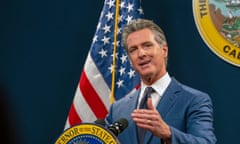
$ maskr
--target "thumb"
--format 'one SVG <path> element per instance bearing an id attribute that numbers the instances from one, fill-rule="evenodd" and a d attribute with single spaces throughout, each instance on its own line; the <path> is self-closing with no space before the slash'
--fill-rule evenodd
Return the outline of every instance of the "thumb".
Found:
<path id="1" fill-rule="evenodd" d="M 153 104 L 152 103 L 152 98 L 148 98 L 147 103 L 148 109 L 153 110 L 154 108 Z"/>

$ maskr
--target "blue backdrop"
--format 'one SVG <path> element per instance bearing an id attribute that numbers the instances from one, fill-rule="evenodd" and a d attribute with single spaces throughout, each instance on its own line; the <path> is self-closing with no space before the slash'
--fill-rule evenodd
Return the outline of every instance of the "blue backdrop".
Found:
<path id="1" fill-rule="evenodd" d="M 103 5 L 103 1 L 93 0 L 84 1 L 76 0 L 69 1 L 59 0 L 43 0 L 39 1 L 27 0 L 23 1 L 11 0 L 1 0 L 0 5 L 0 57 L 1 111 L 1 140 L 6 140 L 5 143 L 32 144 L 52 144 L 62 132 L 76 88 L 96 27 L 101 10 Z M 240 129 L 239 94 L 238 86 L 240 79 L 240 68 L 227 63 L 215 55 L 206 45 L 201 38 L 194 23 L 191 0 L 184 1 L 147 0 L 143 0 L 142 4 L 146 18 L 154 20 L 157 23 L 165 30 L 169 44 L 169 61 L 168 68 L 170 75 L 174 76 L 180 81 L 186 84 L 206 92 L 211 96 L 214 106 L 214 123 L 218 140 L 218 144 L 238 143 L 238 130 Z"/>

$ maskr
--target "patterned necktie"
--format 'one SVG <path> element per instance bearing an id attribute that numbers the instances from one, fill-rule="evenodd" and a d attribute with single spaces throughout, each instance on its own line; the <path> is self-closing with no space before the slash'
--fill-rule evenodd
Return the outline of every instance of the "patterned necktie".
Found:
<path id="1" fill-rule="evenodd" d="M 140 103 L 139 109 L 147 109 L 147 100 L 150 96 L 151 98 L 151 95 L 154 91 L 155 90 L 151 87 L 147 87 L 144 92 L 143 97 Z M 138 139 L 139 144 L 143 144 L 143 142 L 146 130 L 142 129 L 144 128 L 137 127 Z"/>

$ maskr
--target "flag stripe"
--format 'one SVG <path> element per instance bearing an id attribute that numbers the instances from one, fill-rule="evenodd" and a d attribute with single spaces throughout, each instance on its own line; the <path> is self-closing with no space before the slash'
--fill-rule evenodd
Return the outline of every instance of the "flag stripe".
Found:
<path id="1" fill-rule="evenodd" d="M 106 83 L 105 83 L 104 79 L 100 73 L 98 69 L 93 61 L 91 56 L 89 55 L 88 55 L 84 68 L 85 69 L 85 73 L 88 79 L 92 85 L 92 86 L 96 92 L 102 100 L 102 101 L 107 109 L 110 105 L 109 98 L 110 100 L 110 90 Z"/>
<path id="2" fill-rule="evenodd" d="M 79 85 L 78 87 L 75 95 L 74 102 L 74 108 L 75 108 L 77 113 L 83 122 L 85 122 L 89 120 L 96 120 L 96 117 L 92 110 L 89 106 L 88 104 L 87 106 L 87 102 L 83 96 L 79 88 Z M 76 121 L 76 123 L 80 123 L 78 122 Z"/>
<path id="3" fill-rule="evenodd" d="M 92 110 L 96 116 L 96 117 L 100 118 L 104 118 L 106 116 L 107 112 L 108 112 L 103 103 L 101 99 L 93 88 L 88 80 L 86 76 L 85 71 L 83 71 L 82 74 L 80 81 L 80 89 L 85 99 Z M 101 108 L 101 111 L 99 111 L 99 108 Z"/>
<path id="4" fill-rule="evenodd" d="M 70 118 L 69 120 L 70 114 L 69 112 L 69 116 L 67 118 L 66 123 L 64 127 L 64 131 L 67 127 L 68 128 L 71 126 L 69 122 Z"/>
<path id="5" fill-rule="evenodd" d="M 77 113 L 74 106 L 74 103 L 73 103 L 70 108 L 69 121 L 70 125 L 74 125 L 76 123 L 74 122 L 79 122 L 80 124 L 81 120 L 81 119 Z"/>

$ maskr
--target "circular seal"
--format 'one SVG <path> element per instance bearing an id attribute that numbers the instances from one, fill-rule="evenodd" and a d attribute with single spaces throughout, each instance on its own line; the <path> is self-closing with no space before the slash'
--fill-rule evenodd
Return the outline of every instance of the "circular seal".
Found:
<path id="1" fill-rule="evenodd" d="M 103 127 L 97 124 L 89 123 L 82 123 L 82 124 L 74 126 L 64 131 L 58 138 L 55 143 L 56 144 L 119 144 L 119 142 L 115 136 L 110 131 Z"/>
<path id="2" fill-rule="evenodd" d="M 240 66 L 240 0 L 193 0 L 193 11 L 195 22 L 197 26 L 199 32 L 203 40 L 214 53 L 224 60 L 236 66 Z"/>

